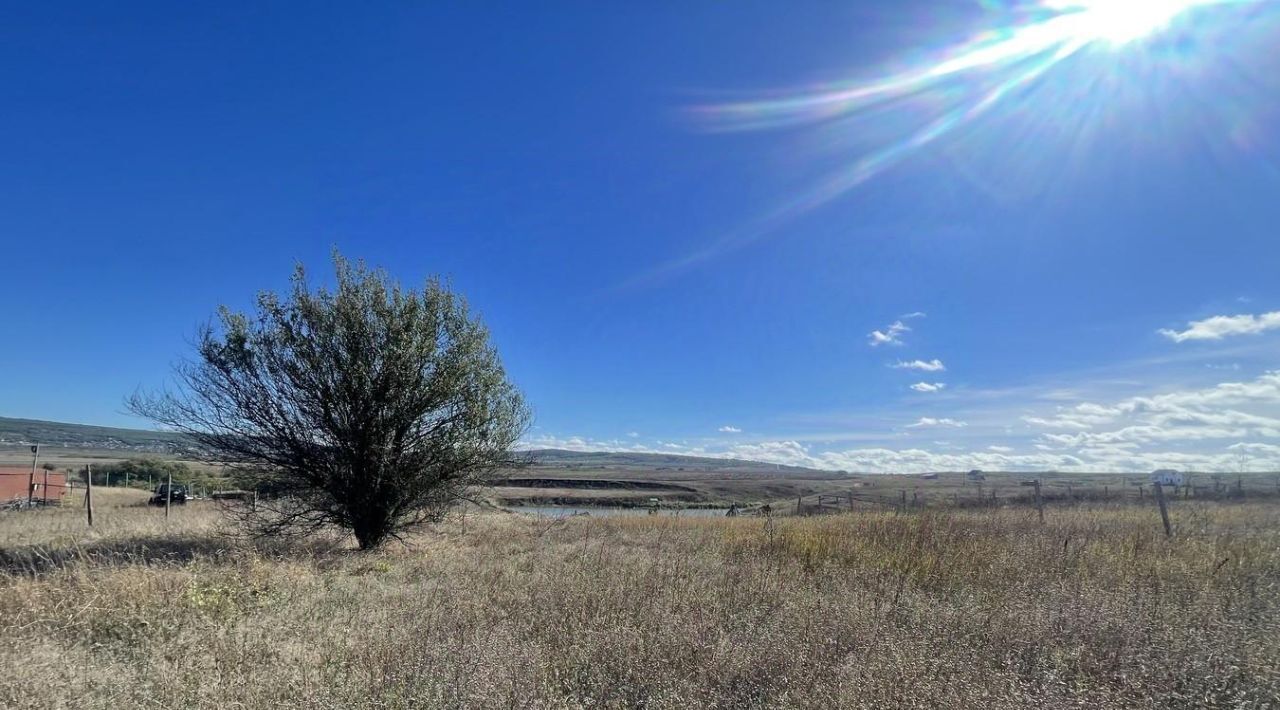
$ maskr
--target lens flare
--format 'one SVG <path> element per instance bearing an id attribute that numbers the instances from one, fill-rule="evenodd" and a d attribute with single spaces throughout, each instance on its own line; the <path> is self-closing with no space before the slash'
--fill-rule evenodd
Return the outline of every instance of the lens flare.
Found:
<path id="1" fill-rule="evenodd" d="M 1115 45 L 1122 45 L 1148 36 L 1168 27 L 1178 16 L 1196 6 L 1213 3 L 1206 0 L 1056 0 L 1045 5 L 1049 8 L 1064 13 L 1062 19 L 1072 26 L 1080 38 L 1089 41 L 1103 41 Z"/>
<path id="2" fill-rule="evenodd" d="M 1090 131 L 1122 121 L 1119 110 L 1155 100 L 1153 87 L 1199 73 L 1196 60 L 1181 47 L 1220 47 L 1248 27 L 1274 29 L 1280 3 L 1275 0 L 1039 0 L 990 10 L 1011 20 L 896 72 L 865 80 L 830 83 L 803 91 L 777 92 L 764 99 L 693 106 L 686 112 L 697 126 L 714 132 L 745 131 L 811 125 L 818 127 L 811 135 L 833 157 L 854 154 L 818 182 L 736 232 L 630 281 L 637 283 L 668 275 L 765 237 L 786 222 L 844 194 L 963 127 L 965 137 L 951 142 L 987 159 L 1024 160 L 1033 176 L 1046 181 L 1063 166 L 1046 164 L 1055 143 L 1065 148 L 1067 161 L 1077 160 Z M 1156 38 L 1176 31 L 1182 39 L 1161 45 Z M 996 133 L 992 143 L 974 139 L 974 133 Z M 1023 175 L 1009 175 L 1005 179 L 1016 183 Z M 1157 115 L 1163 126 L 1168 116 Z"/>

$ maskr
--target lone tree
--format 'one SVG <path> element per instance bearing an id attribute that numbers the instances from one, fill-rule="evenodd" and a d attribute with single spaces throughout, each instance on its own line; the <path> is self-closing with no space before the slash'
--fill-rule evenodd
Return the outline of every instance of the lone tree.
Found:
<path id="1" fill-rule="evenodd" d="M 263 535 L 306 534 L 333 524 L 352 531 L 361 549 L 373 548 L 413 526 L 440 519 L 484 473 L 515 463 L 511 449 L 527 427 L 529 412 L 519 392 L 508 380 L 484 325 L 470 314 L 464 300 L 435 278 L 418 291 L 404 290 L 382 271 L 349 262 L 335 252 L 336 289 L 310 288 L 301 265 L 296 269 L 288 297 L 261 292 L 253 317 L 221 308 L 216 323 L 202 327 L 196 341 L 197 357 L 175 366 L 175 387 L 156 393 L 137 393 L 127 401 L 130 410 L 190 437 L 210 460 L 235 466 L 271 494 L 243 516 L 253 532 Z"/>

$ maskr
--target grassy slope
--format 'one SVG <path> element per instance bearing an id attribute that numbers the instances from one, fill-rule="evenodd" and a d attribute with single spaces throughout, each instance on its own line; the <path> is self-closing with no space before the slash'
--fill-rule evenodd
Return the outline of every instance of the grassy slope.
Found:
<path id="1" fill-rule="evenodd" d="M 1066 708 L 1093 707 L 1274 707 L 1280 691 L 1280 509 L 1270 504 L 1177 503 L 1178 538 L 1165 541 L 1148 506 L 1054 510 L 1043 527 L 1024 509 L 893 516 L 887 513 L 784 520 L 635 518 L 544 521 L 499 514 L 473 516 L 375 554 L 352 553 L 340 539 L 295 546 L 254 546 L 218 535 L 219 519 L 211 508 L 189 505 L 166 524 L 160 512 L 136 506 L 128 492 L 104 492 L 96 530 L 87 534 L 75 508 L 0 517 L 0 687 L 0 706 L 17 708 L 238 707 L 410 708 L 415 707 L 829 707 Z"/>

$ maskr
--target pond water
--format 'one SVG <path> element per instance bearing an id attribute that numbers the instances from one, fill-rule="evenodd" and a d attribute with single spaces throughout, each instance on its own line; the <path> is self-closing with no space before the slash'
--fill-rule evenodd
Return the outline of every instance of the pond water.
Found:
<path id="1" fill-rule="evenodd" d="M 538 506 L 511 506 L 505 509 L 515 512 L 542 517 L 568 517 L 585 513 L 594 516 L 644 516 L 649 514 L 649 509 L 642 507 L 580 506 Z M 689 508 L 685 509 L 659 509 L 657 516 L 696 517 L 724 517 L 728 509 L 720 508 Z"/>

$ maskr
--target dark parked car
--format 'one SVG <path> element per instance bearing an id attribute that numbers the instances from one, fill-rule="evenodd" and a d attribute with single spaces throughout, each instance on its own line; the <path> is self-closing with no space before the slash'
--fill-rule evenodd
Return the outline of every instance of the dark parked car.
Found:
<path id="1" fill-rule="evenodd" d="M 167 496 L 171 504 L 176 505 L 186 504 L 188 495 L 186 486 L 175 484 L 171 486 L 167 484 L 162 484 L 156 487 L 153 497 L 149 501 L 151 505 L 161 506 L 165 505 Z"/>

